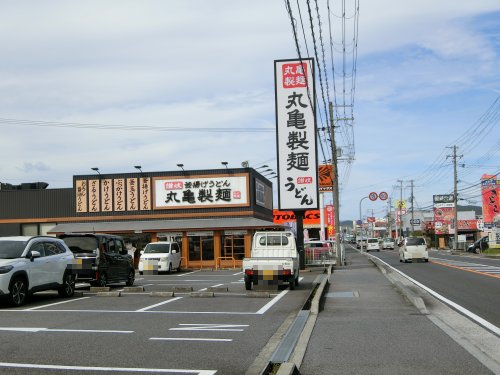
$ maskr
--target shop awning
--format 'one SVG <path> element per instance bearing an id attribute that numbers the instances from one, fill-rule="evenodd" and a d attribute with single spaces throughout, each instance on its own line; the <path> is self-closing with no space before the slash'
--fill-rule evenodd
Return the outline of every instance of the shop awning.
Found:
<path id="1" fill-rule="evenodd" d="M 277 225 L 272 222 L 263 220 L 256 218 L 215 218 L 211 219 L 164 220 L 140 221 L 89 222 L 75 223 L 62 223 L 57 225 L 47 232 L 50 234 L 75 233 L 90 233 L 94 232 L 101 233 L 137 233 L 146 232 L 169 231 L 208 230 L 224 230 L 247 229 L 259 229 L 282 228 L 282 225 Z"/>

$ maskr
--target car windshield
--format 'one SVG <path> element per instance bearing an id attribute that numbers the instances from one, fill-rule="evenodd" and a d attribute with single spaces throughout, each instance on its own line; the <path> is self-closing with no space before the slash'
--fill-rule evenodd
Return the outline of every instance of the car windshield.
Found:
<path id="1" fill-rule="evenodd" d="M 407 238 L 406 246 L 407 245 L 414 246 L 421 245 L 425 245 L 425 240 L 422 238 Z"/>
<path id="2" fill-rule="evenodd" d="M 151 243 L 145 246 L 144 253 L 169 253 L 170 251 L 170 244 L 163 244 L 155 243 Z"/>
<path id="3" fill-rule="evenodd" d="M 386 242 L 394 242 L 394 239 L 390 238 L 388 239 L 383 240 Z"/>
<path id="4" fill-rule="evenodd" d="M 70 236 L 62 238 L 62 239 L 73 253 L 92 253 L 98 249 L 98 241 L 96 237 L 75 236 L 73 237 Z"/>
<path id="5" fill-rule="evenodd" d="M 0 241 L 0 259 L 11 259 L 20 258 L 27 244 L 27 241 Z"/>

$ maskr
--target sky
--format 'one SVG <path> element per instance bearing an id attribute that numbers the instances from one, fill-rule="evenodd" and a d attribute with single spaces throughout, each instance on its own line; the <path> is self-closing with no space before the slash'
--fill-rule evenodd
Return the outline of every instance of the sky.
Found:
<path id="1" fill-rule="evenodd" d="M 352 220 L 368 216 L 384 217 L 388 209 L 388 201 L 364 199 L 372 192 L 387 192 L 392 201 L 410 198 L 412 184 L 415 209 L 432 207 L 432 195 L 453 192 L 452 146 L 457 145 L 458 192 L 462 203 L 481 205 L 479 185 L 480 175 L 500 172 L 500 3 L 496 0 L 466 1 L 346 1 L 345 19 L 338 4 L 324 0 L 310 3 L 315 21 L 311 29 L 306 1 L 289 1 L 297 36 L 296 42 L 286 1 L 152 0 L 130 1 L 61 1 L 29 0 L 21 2 L 0 2 L 0 179 L 1 183 L 48 182 L 50 188 L 72 188 L 72 175 L 93 174 L 92 168 L 97 166 L 102 174 L 135 172 L 138 164 L 144 172 L 174 171 L 181 162 L 186 170 L 219 169 L 223 160 L 236 169 L 246 160 L 254 169 L 266 164 L 277 171 L 274 83 L 274 60 L 298 58 L 297 44 L 302 57 L 312 56 L 317 62 L 318 127 L 325 127 L 324 96 L 335 102 L 336 140 L 343 153 L 339 160 L 340 220 Z M 319 161 L 332 158 L 328 151 L 317 156 Z M 326 193 L 324 202 L 331 203 L 331 194 Z"/>

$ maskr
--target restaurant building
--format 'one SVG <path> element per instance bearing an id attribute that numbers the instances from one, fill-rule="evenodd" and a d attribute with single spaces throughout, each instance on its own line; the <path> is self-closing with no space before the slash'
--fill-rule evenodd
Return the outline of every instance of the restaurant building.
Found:
<path id="1" fill-rule="evenodd" d="M 14 186 L 2 183 L 0 193 L 0 236 L 27 235 L 58 235 L 64 233 L 110 233 L 123 236 L 131 249 L 135 249 L 135 260 L 137 265 L 140 250 L 149 242 L 161 240 L 176 240 L 182 245 L 182 267 L 196 268 L 239 267 L 244 256 L 250 256 L 252 235 L 257 230 L 281 229 L 273 221 L 273 196 L 272 183 L 253 168 L 230 169 L 226 169 L 85 175 L 73 176 L 73 188 L 48 189 L 46 183 L 23 184 Z"/>

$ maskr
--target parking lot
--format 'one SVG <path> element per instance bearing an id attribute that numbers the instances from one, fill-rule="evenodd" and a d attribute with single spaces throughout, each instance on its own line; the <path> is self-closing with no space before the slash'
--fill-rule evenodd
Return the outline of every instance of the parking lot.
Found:
<path id="1" fill-rule="evenodd" d="M 135 288 L 128 289 L 123 285 L 112 285 L 109 293 L 98 292 L 87 284 L 77 284 L 77 292 L 72 299 L 61 299 L 56 292 L 43 292 L 33 295 L 28 304 L 20 308 L 12 308 L 2 303 L 0 309 L 2 340 L 0 353 L 0 368 L 8 369 L 9 373 L 47 374 L 57 371 L 63 373 L 101 373 L 108 370 L 117 373 L 166 373 L 221 374 L 244 373 L 272 336 L 289 316 L 301 308 L 308 296 L 313 275 L 309 272 L 303 275 L 300 286 L 295 290 L 282 289 L 267 293 L 249 293 L 244 289 L 243 274 L 240 270 L 198 271 L 156 275 L 136 275 Z"/>

